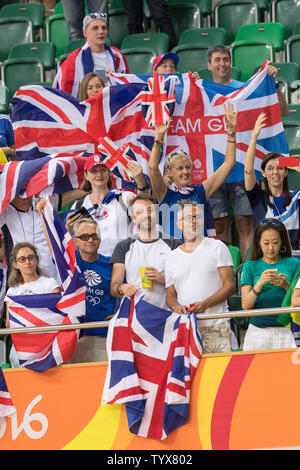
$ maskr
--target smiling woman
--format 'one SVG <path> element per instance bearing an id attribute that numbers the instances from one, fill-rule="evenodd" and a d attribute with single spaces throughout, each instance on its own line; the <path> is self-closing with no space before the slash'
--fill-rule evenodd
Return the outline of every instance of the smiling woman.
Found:
<path id="1" fill-rule="evenodd" d="M 257 182 L 254 166 L 256 143 L 259 136 L 265 125 L 267 117 L 266 113 L 261 113 L 258 117 L 253 130 L 245 161 L 245 188 L 253 211 L 254 227 L 265 217 L 275 218 L 282 221 L 288 231 L 292 247 L 292 254 L 300 259 L 300 228 L 299 224 L 300 216 L 300 208 L 299 204 L 300 196 L 300 190 L 290 191 L 288 184 L 288 168 L 279 165 L 279 158 L 282 156 L 278 153 L 272 152 L 266 155 L 261 165 L 261 171 L 263 178 L 263 184 L 265 189 L 262 189 Z M 297 171 L 300 169 L 300 162 Z"/>

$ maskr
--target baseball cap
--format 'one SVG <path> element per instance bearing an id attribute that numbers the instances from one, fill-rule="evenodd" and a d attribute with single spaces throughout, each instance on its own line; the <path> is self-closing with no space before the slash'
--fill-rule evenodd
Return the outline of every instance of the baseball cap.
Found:
<path id="1" fill-rule="evenodd" d="M 101 160 L 101 158 L 99 154 L 95 154 L 86 158 L 85 167 L 84 165 L 84 170 L 87 171 L 91 170 L 94 166 L 98 165 L 102 165 L 104 166 Z"/>
<path id="2" fill-rule="evenodd" d="M 99 13 L 95 12 L 97 13 L 91 13 L 84 17 L 83 22 L 83 31 L 85 31 L 85 30 L 90 23 L 95 20 L 102 20 L 106 22 L 107 24 L 107 14 L 105 13 Z"/>
<path id="3" fill-rule="evenodd" d="M 159 65 L 165 58 L 169 58 L 173 60 L 175 64 L 176 67 L 178 65 L 179 59 L 178 55 L 172 52 L 166 52 L 168 53 L 164 53 L 154 59 L 153 66 L 153 70 L 154 72 Z"/>

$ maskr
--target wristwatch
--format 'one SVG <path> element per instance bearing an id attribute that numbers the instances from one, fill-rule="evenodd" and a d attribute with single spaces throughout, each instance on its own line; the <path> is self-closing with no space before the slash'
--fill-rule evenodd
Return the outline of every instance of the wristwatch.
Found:
<path id="1" fill-rule="evenodd" d="M 234 131 L 231 131 L 227 132 L 227 135 L 231 137 L 235 137 L 236 136 L 236 132 Z"/>

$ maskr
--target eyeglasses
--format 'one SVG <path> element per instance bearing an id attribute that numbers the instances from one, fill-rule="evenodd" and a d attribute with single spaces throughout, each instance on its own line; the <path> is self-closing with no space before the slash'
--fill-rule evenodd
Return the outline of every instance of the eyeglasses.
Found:
<path id="1" fill-rule="evenodd" d="M 107 17 L 107 14 L 105 13 L 91 13 L 87 16 L 92 19 L 97 19 L 97 18 L 101 19 L 105 19 L 106 21 Z"/>
<path id="2" fill-rule="evenodd" d="M 200 220 L 202 218 L 201 215 L 187 215 L 183 217 L 179 220 L 184 220 L 188 222 L 190 222 L 194 220 Z"/>
<path id="3" fill-rule="evenodd" d="M 278 219 L 268 218 L 264 218 L 266 219 L 262 219 L 260 222 L 261 225 L 274 225 L 276 226 L 281 224 L 281 223 Z"/>
<path id="4" fill-rule="evenodd" d="M 77 238 L 78 238 L 83 241 L 88 241 L 91 237 L 93 241 L 94 240 L 99 240 L 99 236 L 95 233 L 91 234 L 83 234 L 79 236 L 74 237 Z"/>
<path id="5" fill-rule="evenodd" d="M 27 259 L 30 263 L 31 262 L 38 257 L 34 254 L 33 254 L 26 256 L 22 256 L 18 258 L 16 258 L 16 261 L 22 264 L 24 264 L 26 261 Z"/>

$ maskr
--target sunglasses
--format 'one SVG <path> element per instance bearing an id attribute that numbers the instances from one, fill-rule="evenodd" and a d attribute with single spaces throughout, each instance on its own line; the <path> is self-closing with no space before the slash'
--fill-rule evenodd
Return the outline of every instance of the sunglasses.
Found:
<path id="1" fill-rule="evenodd" d="M 83 241 L 88 241 L 91 237 L 93 241 L 94 240 L 99 240 L 99 236 L 95 233 L 91 234 L 83 234 L 79 236 L 74 237 L 77 238 L 78 238 Z"/>
<path id="2" fill-rule="evenodd" d="M 96 18 L 103 19 L 107 19 L 107 14 L 105 13 L 92 13 L 88 15 L 91 19 L 98 19 Z"/>
<path id="3" fill-rule="evenodd" d="M 281 223 L 278 219 L 268 218 L 264 218 L 266 219 L 262 219 L 260 222 L 261 225 L 273 225 L 277 226 L 281 224 Z"/>
<path id="4" fill-rule="evenodd" d="M 15 261 L 20 262 L 18 263 L 24 264 L 26 261 L 27 259 L 30 263 L 31 262 L 35 259 L 37 258 L 37 256 L 33 254 L 26 256 L 22 256 L 18 258 L 17 257 Z"/>

